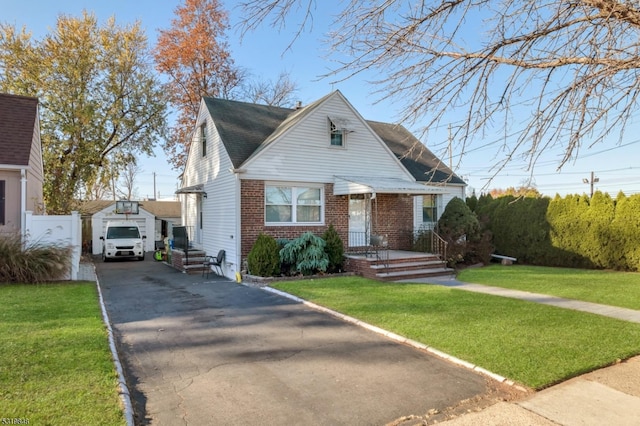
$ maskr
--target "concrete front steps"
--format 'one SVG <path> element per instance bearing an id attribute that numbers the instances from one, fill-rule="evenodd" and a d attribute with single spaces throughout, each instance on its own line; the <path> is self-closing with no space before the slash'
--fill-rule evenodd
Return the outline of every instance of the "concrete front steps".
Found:
<path id="1" fill-rule="evenodd" d="M 425 253 L 420 253 L 404 251 L 389 250 L 366 255 L 347 255 L 349 267 L 349 270 L 360 274 L 365 277 L 385 281 L 396 281 L 431 277 L 436 276 L 453 275 L 454 270 L 446 267 L 446 262 L 442 261 L 437 255 Z"/>

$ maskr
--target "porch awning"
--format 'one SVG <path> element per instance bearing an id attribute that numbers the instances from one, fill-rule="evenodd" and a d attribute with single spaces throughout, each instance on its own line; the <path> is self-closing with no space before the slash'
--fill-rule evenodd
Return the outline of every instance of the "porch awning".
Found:
<path id="1" fill-rule="evenodd" d="M 413 181 L 394 178 L 389 178 L 370 176 L 352 176 L 334 176 L 334 195 L 365 194 L 399 194 L 414 195 L 437 194 L 442 194 L 447 192 L 444 187 L 426 185 Z"/>
<path id="2" fill-rule="evenodd" d="M 198 184 L 192 186 L 180 188 L 174 193 L 179 194 L 202 194 L 206 197 L 207 194 L 204 190 L 204 185 L 202 184 Z"/>

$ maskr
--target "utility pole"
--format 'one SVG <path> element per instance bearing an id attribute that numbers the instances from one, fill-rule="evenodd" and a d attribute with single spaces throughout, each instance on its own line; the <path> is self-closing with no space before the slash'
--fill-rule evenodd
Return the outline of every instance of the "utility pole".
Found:
<path id="1" fill-rule="evenodd" d="M 593 170 L 590 175 L 590 179 L 584 178 L 583 179 L 583 183 L 588 184 L 590 184 L 590 197 L 593 197 L 594 191 L 594 183 L 595 183 L 599 182 L 599 178 L 595 177 Z"/>
<path id="2" fill-rule="evenodd" d="M 111 178 L 112 182 L 112 186 L 113 200 L 115 201 L 117 200 L 116 196 L 116 192 L 115 179 L 114 175 L 112 174 Z"/>
<path id="3" fill-rule="evenodd" d="M 153 189 L 154 196 L 154 200 L 157 199 L 156 196 L 156 174 L 157 173 L 153 172 L 153 185 L 154 191 Z"/>
<path id="4" fill-rule="evenodd" d="M 451 170 L 453 170 L 452 151 L 452 141 L 451 124 L 449 124 L 448 129 L 448 134 L 449 132 L 448 139 L 449 147 L 448 145 L 449 151 L 449 166 Z"/>

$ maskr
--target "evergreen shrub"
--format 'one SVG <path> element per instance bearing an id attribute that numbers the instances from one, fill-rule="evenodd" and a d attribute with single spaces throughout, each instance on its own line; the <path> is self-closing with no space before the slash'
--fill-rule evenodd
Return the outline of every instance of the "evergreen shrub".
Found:
<path id="1" fill-rule="evenodd" d="M 476 212 L 484 226 L 493 236 L 492 242 L 496 253 L 517 257 L 521 263 L 551 266 L 610 269 L 640 271 L 640 214 L 640 193 L 628 197 L 621 193 L 613 200 L 607 193 L 596 192 L 592 197 L 585 195 L 568 195 L 564 197 L 557 195 L 552 199 L 545 197 L 521 197 L 505 196 L 494 199 L 482 195 L 477 202 Z"/>
<path id="2" fill-rule="evenodd" d="M 472 212 L 468 206 L 462 199 L 455 196 L 447 205 L 438 222 L 438 234 L 448 243 L 447 248 L 447 262 L 449 266 L 454 266 L 459 263 L 473 262 L 474 254 L 481 251 L 477 245 L 482 241 L 480 230 L 479 222 L 476 214 Z"/>
<path id="3" fill-rule="evenodd" d="M 323 239 L 315 235 L 311 232 L 305 232 L 300 237 L 290 241 L 285 247 L 280 250 L 280 259 L 282 263 L 294 265 L 293 271 L 305 275 L 310 275 L 319 272 L 326 272 L 329 265 L 329 258 L 325 250 L 326 243 Z"/>
<path id="4" fill-rule="evenodd" d="M 341 270 L 344 260 L 344 247 L 343 242 L 332 224 L 331 224 L 322 237 L 326 244 L 325 251 L 328 257 L 329 263 L 327 270 L 330 272 L 338 272 Z"/>
<path id="5" fill-rule="evenodd" d="M 271 236 L 261 233 L 257 239 L 248 255 L 247 261 L 249 272 L 250 274 L 263 277 L 268 277 L 277 275 L 280 271 L 280 262 L 277 241 Z"/>

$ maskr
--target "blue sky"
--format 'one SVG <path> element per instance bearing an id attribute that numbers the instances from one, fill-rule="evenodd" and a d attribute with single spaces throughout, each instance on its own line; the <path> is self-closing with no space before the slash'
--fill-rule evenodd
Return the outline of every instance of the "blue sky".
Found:
<path id="1" fill-rule="evenodd" d="M 296 28 L 292 24 L 280 32 L 266 27 L 246 35 L 241 42 L 239 33 L 234 25 L 238 23 L 239 13 L 233 0 L 221 0 L 230 14 L 231 31 L 227 32 L 234 62 L 259 78 L 275 80 L 281 71 L 287 71 L 299 87 L 297 98 L 307 104 L 338 88 L 366 119 L 395 122 L 400 113 L 394 103 L 375 103 L 377 97 L 371 94 L 374 88 L 364 80 L 377 77 L 369 75 L 334 84 L 330 80 L 319 78 L 332 67 L 326 56 L 326 47 L 322 42 L 323 34 L 329 23 L 332 0 L 318 2 L 312 31 L 304 33 L 291 50 L 285 51 Z M 594 188 L 616 195 L 620 189 L 627 194 L 640 193 L 640 140 L 639 131 L 629 130 L 621 147 L 600 144 L 588 149 L 583 147 L 580 159 L 564 166 L 560 174 L 556 171 L 559 155 L 558 151 L 549 151 L 542 156 L 537 165 L 533 181 L 541 192 L 547 195 L 589 192 L 589 185 L 582 182 L 589 178 L 592 170 L 599 181 Z M 155 44 L 158 30 L 168 28 L 179 0 L 111 0 L 107 1 L 73 0 L 0 0 L 0 21 L 20 27 L 24 26 L 39 39 L 53 27 L 60 13 L 79 17 L 83 9 L 94 12 L 102 24 L 109 16 L 115 16 L 117 21 L 121 25 L 139 20 L 145 29 L 151 46 Z M 519 185 L 531 175 L 525 168 L 526 164 L 514 161 L 487 185 L 488 178 L 492 176 L 491 167 L 496 161 L 495 148 L 485 146 L 491 139 L 475 140 L 461 160 L 454 151 L 453 163 L 456 173 L 468 181 L 470 192 L 473 188 L 478 192 L 492 188 L 503 188 Z M 153 193 L 153 173 L 156 172 L 156 188 L 160 199 L 171 198 L 176 188 L 178 174 L 166 161 L 162 149 L 158 146 L 155 158 L 141 158 L 141 166 L 143 170 L 137 181 L 138 193 L 141 197 L 151 197 Z M 423 140 L 444 161 L 449 162 L 448 154 L 440 150 L 441 144 L 436 148 Z"/>

